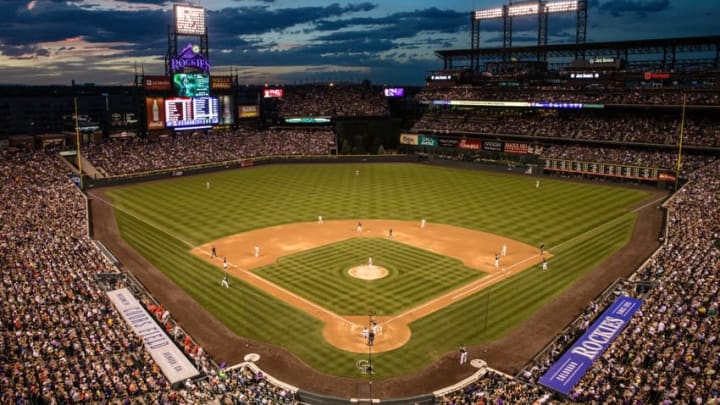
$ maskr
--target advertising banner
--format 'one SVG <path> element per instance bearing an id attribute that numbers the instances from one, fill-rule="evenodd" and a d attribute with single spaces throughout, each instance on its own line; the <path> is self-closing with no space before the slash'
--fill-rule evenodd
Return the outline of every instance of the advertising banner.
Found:
<path id="1" fill-rule="evenodd" d="M 504 145 L 504 152 L 508 153 L 523 154 L 527 154 L 529 149 L 529 145 L 525 143 L 510 142 L 506 142 Z"/>
<path id="2" fill-rule="evenodd" d="M 539 383 L 546 387 L 567 395 L 588 370 L 592 364 L 609 346 L 629 322 L 634 314 L 642 305 L 642 300 L 620 295 L 606 311 L 601 314 L 580 339 L 576 341 L 570 349 L 561 356 L 539 380 Z"/>
<path id="3" fill-rule="evenodd" d="M 470 139 L 461 139 L 458 144 L 458 148 L 463 149 L 476 150 L 480 150 L 482 147 L 482 143 L 480 140 Z"/>
<path id="4" fill-rule="evenodd" d="M 441 147 L 454 148 L 458 147 L 459 141 L 458 139 L 454 138 L 437 138 L 438 144 Z"/>
<path id="5" fill-rule="evenodd" d="M 173 86 L 173 82 L 171 77 L 161 76 L 145 76 L 143 80 L 144 89 L 147 91 L 167 91 L 172 90 Z"/>
<path id="6" fill-rule="evenodd" d="M 165 116 L 164 99 L 159 97 L 146 97 L 146 102 L 147 122 L 148 130 L 164 129 L 165 125 L 164 126 Z"/>
<path id="7" fill-rule="evenodd" d="M 418 145 L 419 143 L 419 136 L 414 134 L 401 134 L 400 138 L 400 142 L 401 144 L 412 145 Z"/>
<path id="8" fill-rule="evenodd" d="M 107 292 L 109 299 L 126 322 L 138 336 L 142 338 L 145 348 L 170 382 L 172 384 L 199 375 L 198 371 L 146 310 L 130 292 L 127 288 L 123 288 Z"/>
<path id="9" fill-rule="evenodd" d="M 419 139 L 419 145 L 424 146 L 437 147 L 438 143 L 436 138 L 431 136 L 420 135 L 418 139 Z"/>
<path id="10" fill-rule="evenodd" d="M 254 118 L 259 116 L 259 109 L 257 105 L 242 105 L 238 107 L 239 111 L 239 114 L 238 114 L 240 118 Z"/>
<path id="11" fill-rule="evenodd" d="M 501 141 L 490 141 L 486 140 L 482 142 L 482 149 L 486 151 L 493 151 L 502 152 L 503 150 L 503 142 Z"/>
<path id="12" fill-rule="evenodd" d="M 222 95 L 218 97 L 220 117 L 219 118 L 219 124 L 224 124 L 226 125 L 233 124 L 234 121 L 232 112 L 233 110 L 233 100 L 231 96 L 227 95 Z"/>
<path id="13" fill-rule="evenodd" d="M 232 76 L 210 76 L 210 82 L 211 90 L 216 91 L 221 90 L 219 91 L 226 90 L 232 90 L 233 86 L 232 85 Z"/>

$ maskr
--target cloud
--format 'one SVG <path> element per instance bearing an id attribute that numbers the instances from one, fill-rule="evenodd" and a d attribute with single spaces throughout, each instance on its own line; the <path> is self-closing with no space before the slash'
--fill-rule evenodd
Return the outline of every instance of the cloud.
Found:
<path id="1" fill-rule="evenodd" d="M 612 17 L 620 17 L 628 13 L 633 13 L 640 18 L 646 18 L 648 13 L 655 13 L 667 10 L 670 6 L 670 0 L 610 0 L 603 3 L 599 4 L 600 11 L 609 13 Z"/>

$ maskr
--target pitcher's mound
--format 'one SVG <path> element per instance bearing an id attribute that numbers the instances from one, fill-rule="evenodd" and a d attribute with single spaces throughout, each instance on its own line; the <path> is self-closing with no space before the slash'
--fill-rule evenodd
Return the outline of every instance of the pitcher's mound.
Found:
<path id="1" fill-rule="evenodd" d="M 386 277 L 389 273 L 387 269 L 381 266 L 374 265 L 370 266 L 366 265 L 349 268 L 348 272 L 352 277 L 365 280 L 373 280 L 380 279 Z"/>

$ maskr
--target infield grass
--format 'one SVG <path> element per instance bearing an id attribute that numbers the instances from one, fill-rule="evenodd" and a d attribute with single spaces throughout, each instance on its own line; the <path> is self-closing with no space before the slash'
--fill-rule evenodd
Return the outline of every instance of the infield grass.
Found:
<path id="1" fill-rule="evenodd" d="M 426 366 L 440 355 L 456 349 L 460 342 L 471 345 L 502 336 L 627 242 L 636 217 L 628 208 L 648 197 L 650 192 L 626 188 L 543 179 L 540 188 L 535 188 L 535 178 L 413 164 L 336 164 L 314 165 L 299 164 L 266 166 L 136 185 L 110 191 L 123 237 L 165 274 L 238 334 L 286 347 L 316 369 L 330 374 L 359 377 L 354 365 L 359 355 L 336 349 L 323 341 L 321 322 L 237 280 L 231 280 L 231 289 L 219 290 L 220 270 L 191 255 L 190 248 L 238 232 L 288 223 L 314 221 L 320 214 L 326 219 L 390 219 L 437 222 L 499 234 L 537 246 L 542 242 L 555 255 L 547 272 L 533 268 L 411 324 L 412 338 L 408 344 L 395 351 L 374 355 L 377 378 L 407 374 Z M 277 264 L 261 269 L 261 275 L 280 284 L 291 285 L 294 291 L 338 312 L 365 313 L 367 302 L 345 302 L 344 294 L 358 294 L 364 284 L 339 276 L 339 284 L 327 285 L 316 276 L 297 278 L 297 266 L 313 267 L 311 262 L 333 261 L 337 273 L 352 259 L 332 252 L 349 248 L 341 245 L 322 247 L 281 259 Z M 398 289 L 387 296 L 397 295 L 400 303 L 381 303 L 389 311 L 398 311 L 408 303 L 419 302 L 473 278 L 465 276 L 443 278 L 437 289 L 419 288 Z M 383 241 L 382 252 L 372 256 L 391 270 L 399 266 L 406 253 L 393 251 L 397 243 Z M 439 257 L 432 265 L 442 269 L 458 265 L 451 259 Z M 352 243 L 374 243 L 372 239 L 346 241 L 352 252 Z M 368 254 L 360 248 L 357 256 L 366 261 Z M 434 269 L 428 273 L 436 277 L 444 273 Z M 211 183 L 210 191 L 205 189 L 206 180 Z"/>

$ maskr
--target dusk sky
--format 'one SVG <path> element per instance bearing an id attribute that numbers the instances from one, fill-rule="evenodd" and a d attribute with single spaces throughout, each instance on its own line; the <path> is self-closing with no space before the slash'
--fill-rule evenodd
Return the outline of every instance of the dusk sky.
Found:
<path id="1" fill-rule="evenodd" d="M 470 48 L 470 10 L 502 6 L 504 0 L 337 0 L 204 0 L 184 4 L 200 5 L 207 9 L 212 74 L 228 74 L 232 68 L 238 71 L 241 83 L 295 83 L 313 81 L 360 81 L 366 78 L 377 84 L 421 85 L 428 70 L 442 68 L 442 62 L 434 54 L 434 50 Z M 0 0 L 0 60 L 1 84 L 69 84 L 74 79 L 77 83 L 132 84 L 134 65 L 142 66 L 147 75 L 164 74 L 164 58 L 167 48 L 167 26 L 172 23 L 172 2 L 156 0 Z M 588 42 L 712 35 L 720 35 L 720 0 L 591 0 L 588 15 Z M 566 43 L 575 41 L 575 15 L 550 15 L 548 43 Z M 514 44 L 536 42 L 536 17 L 514 19 Z M 483 21 L 481 36 L 482 46 L 495 47 L 501 44 L 502 24 Z M 179 48 L 192 38 L 180 38 Z"/>

